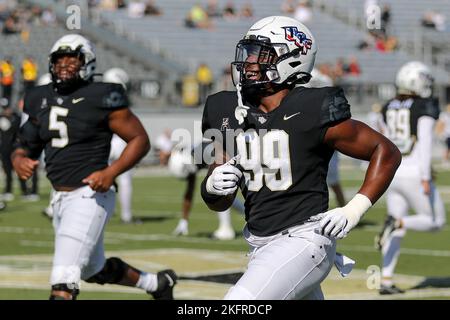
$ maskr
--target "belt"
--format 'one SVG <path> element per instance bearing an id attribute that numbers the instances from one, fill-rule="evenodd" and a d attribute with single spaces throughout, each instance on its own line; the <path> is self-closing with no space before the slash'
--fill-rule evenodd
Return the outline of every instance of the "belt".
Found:
<path id="1" fill-rule="evenodd" d="M 79 188 L 80 187 L 74 187 L 58 186 L 53 186 L 53 188 L 57 191 L 69 192 Z"/>

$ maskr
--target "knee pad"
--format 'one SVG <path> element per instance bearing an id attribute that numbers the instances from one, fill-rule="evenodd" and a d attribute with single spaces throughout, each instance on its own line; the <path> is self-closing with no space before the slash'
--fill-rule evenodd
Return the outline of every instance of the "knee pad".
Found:
<path id="1" fill-rule="evenodd" d="M 52 291 L 62 291 L 66 292 L 70 294 L 72 298 L 72 300 L 76 300 L 77 295 L 79 294 L 79 290 L 77 285 L 73 283 L 69 284 L 61 283 L 63 284 L 56 284 L 51 286 Z M 62 297 L 51 294 L 50 299 L 51 300 L 66 300 L 62 298 Z"/>
<path id="2" fill-rule="evenodd" d="M 128 265 L 119 258 L 115 257 L 107 258 L 105 265 L 102 270 L 93 276 L 85 280 L 86 282 L 93 283 L 101 284 L 102 285 L 106 283 L 111 284 L 116 284 L 120 282 L 123 278 L 128 267 Z"/>

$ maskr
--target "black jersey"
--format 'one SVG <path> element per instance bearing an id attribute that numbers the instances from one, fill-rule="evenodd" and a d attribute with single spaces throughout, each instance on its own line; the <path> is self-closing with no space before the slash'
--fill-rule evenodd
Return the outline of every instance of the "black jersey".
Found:
<path id="1" fill-rule="evenodd" d="M 205 169 L 213 162 L 214 152 L 214 147 L 213 143 L 209 142 L 201 142 L 193 147 L 191 151 L 191 154 L 194 160 L 194 164 L 195 164 L 198 170 Z"/>
<path id="2" fill-rule="evenodd" d="M 11 154 L 12 152 L 14 140 L 20 127 L 20 123 L 21 119 L 20 115 L 13 111 L 9 112 L 5 111 L 0 114 L 0 152 L 7 154 Z"/>
<path id="3" fill-rule="evenodd" d="M 385 104 L 382 110 L 383 121 L 386 125 L 386 130 L 385 134 L 399 149 L 403 155 L 409 155 L 413 149 L 417 138 L 417 131 L 418 119 L 423 116 L 428 116 L 438 120 L 440 110 L 438 100 L 434 98 L 428 98 L 410 97 L 412 98 L 400 99 L 396 98 L 391 100 Z"/>
<path id="4" fill-rule="evenodd" d="M 237 99 L 237 92 L 221 92 L 209 97 L 204 110 L 202 128 L 205 138 L 208 138 L 208 129 L 220 129 L 223 146 L 230 155 L 240 154 L 240 165 L 245 177 L 240 186 L 245 199 L 246 219 L 249 230 L 255 235 L 266 236 L 275 234 L 285 229 L 303 222 L 314 215 L 328 210 L 328 189 L 326 181 L 328 166 L 333 150 L 322 141 L 328 128 L 351 117 L 350 107 L 341 88 L 334 87 L 316 88 L 299 87 L 294 89 L 284 98 L 279 107 L 268 113 L 264 113 L 255 107 L 251 107 L 247 116 L 249 129 L 236 136 L 230 135 L 235 129 L 244 129 L 244 124 L 239 125 L 234 115 Z M 232 144 L 234 151 L 229 151 Z M 233 143 L 229 143 L 232 136 Z"/>
<path id="5" fill-rule="evenodd" d="M 48 178 L 54 186 L 77 187 L 83 186 L 82 180 L 95 171 L 103 169 L 108 166 L 108 160 L 112 135 L 108 122 L 109 115 L 112 111 L 128 106 L 128 101 L 122 85 L 107 83 L 89 83 L 79 88 L 70 94 L 65 96 L 58 94 L 53 88 L 52 84 L 33 88 L 27 93 L 24 103 L 24 113 L 29 117 L 27 121 L 21 128 L 19 136 L 19 143 L 21 147 L 28 149 L 31 157 L 38 157 L 43 148 L 45 152 L 45 161 Z"/>

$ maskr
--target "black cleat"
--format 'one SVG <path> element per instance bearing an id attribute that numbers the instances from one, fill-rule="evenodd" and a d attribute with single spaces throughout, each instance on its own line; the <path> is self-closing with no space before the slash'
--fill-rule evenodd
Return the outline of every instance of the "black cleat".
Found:
<path id="1" fill-rule="evenodd" d="M 389 286 L 381 285 L 379 292 L 380 295 L 400 294 L 404 293 L 405 291 L 399 288 L 394 285 Z"/>
<path id="2" fill-rule="evenodd" d="M 178 277 L 175 272 L 171 269 L 166 269 L 168 270 L 163 270 L 157 273 L 158 289 L 154 292 L 149 292 L 155 300 L 174 300 L 173 295 L 173 291 L 174 287 L 177 282 Z"/>
<path id="3" fill-rule="evenodd" d="M 396 220 L 395 218 L 389 215 L 388 215 L 386 219 L 382 230 L 375 238 L 375 246 L 377 250 L 381 250 L 387 241 L 390 235 L 396 228 L 395 224 Z"/>

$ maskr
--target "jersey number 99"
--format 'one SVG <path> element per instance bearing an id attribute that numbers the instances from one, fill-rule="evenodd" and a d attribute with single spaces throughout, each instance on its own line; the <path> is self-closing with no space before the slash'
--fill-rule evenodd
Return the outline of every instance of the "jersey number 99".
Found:
<path id="1" fill-rule="evenodd" d="M 255 130 L 248 130 L 247 132 L 239 134 L 236 139 L 238 152 L 241 156 L 240 163 L 244 170 L 244 174 L 248 190 L 256 192 L 262 188 L 264 183 L 272 191 L 280 191 L 287 190 L 292 184 L 292 179 L 290 158 L 289 149 L 289 135 L 283 130 L 274 130 L 267 132 L 261 139 Z"/>

